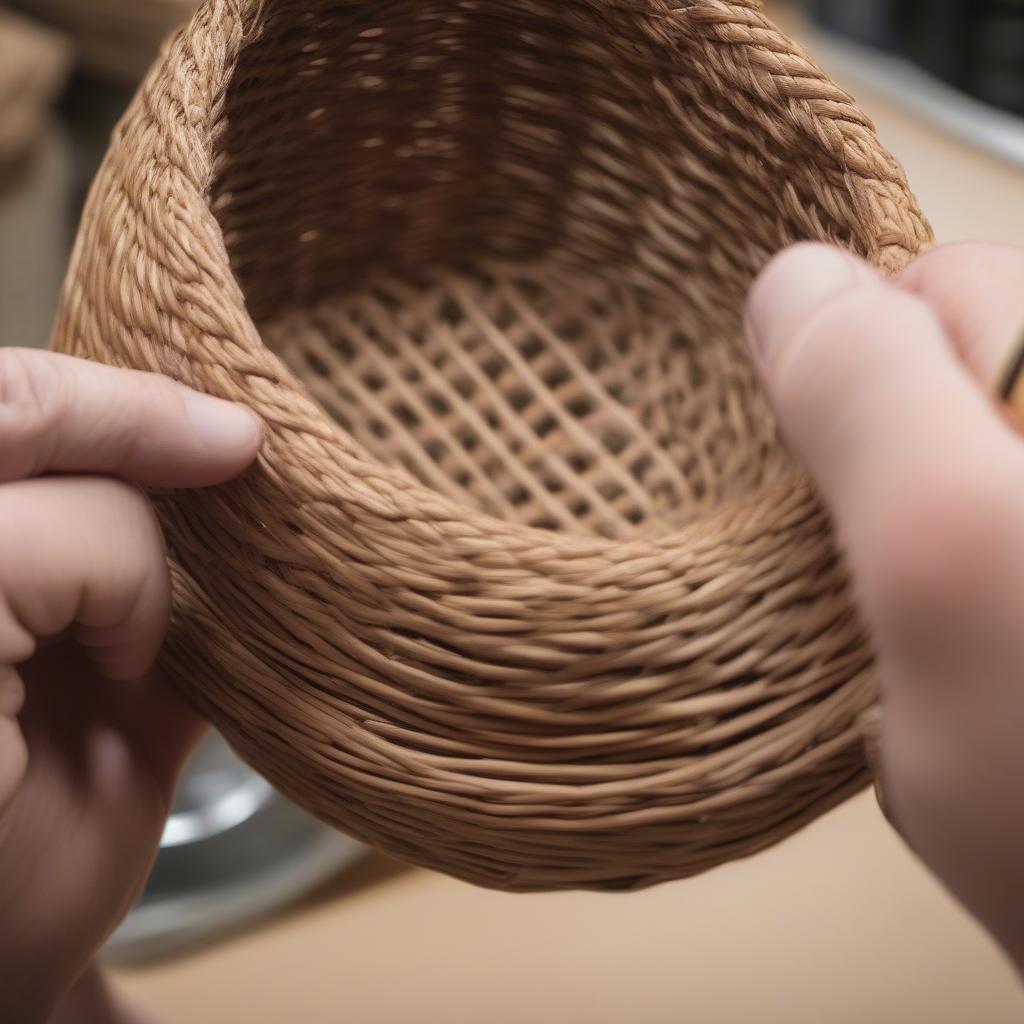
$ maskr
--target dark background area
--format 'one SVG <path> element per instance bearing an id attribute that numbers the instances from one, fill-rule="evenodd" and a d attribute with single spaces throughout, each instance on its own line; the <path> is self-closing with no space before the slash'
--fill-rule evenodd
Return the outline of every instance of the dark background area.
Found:
<path id="1" fill-rule="evenodd" d="M 867 43 L 911 59 L 942 80 L 982 100 L 1012 112 L 1024 114 L 1024 0 L 803 0 L 803 5 L 818 25 L 859 42 Z"/>

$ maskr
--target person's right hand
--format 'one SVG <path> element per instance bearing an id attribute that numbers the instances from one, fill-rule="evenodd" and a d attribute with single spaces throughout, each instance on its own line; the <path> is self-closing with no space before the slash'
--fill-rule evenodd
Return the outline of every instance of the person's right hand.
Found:
<path id="1" fill-rule="evenodd" d="M 1024 339 L 1024 250 L 990 245 L 963 245 L 934 250 L 889 283 L 862 261 L 829 247 L 804 245 L 779 256 L 756 285 L 749 308 L 750 332 L 763 377 L 790 442 L 814 475 L 833 518 L 879 658 L 882 684 L 882 776 L 887 810 L 910 845 L 1024 968 L 1024 569 L 1024 443 L 1017 424 L 991 396 L 1002 369 Z"/>

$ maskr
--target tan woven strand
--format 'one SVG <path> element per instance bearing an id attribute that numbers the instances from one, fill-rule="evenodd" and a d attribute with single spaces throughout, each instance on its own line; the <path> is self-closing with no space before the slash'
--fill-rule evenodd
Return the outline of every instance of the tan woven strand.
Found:
<path id="1" fill-rule="evenodd" d="M 260 466 L 236 484 L 207 493 L 157 496 L 174 563 L 176 614 L 166 667 L 247 760 L 304 808 L 395 856 L 501 889 L 633 888 L 692 874 L 775 843 L 860 788 L 868 778 L 857 722 L 875 699 L 871 661 L 814 491 L 788 458 L 746 355 L 741 314 L 750 282 L 774 252 L 799 238 L 835 241 L 893 273 L 930 243 L 930 232 L 896 164 L 857 107 L 749 0 L 210 0 L 166 50 L 118 132 L 87 209 L 55 334 L 58 349 L 162 373 L 258 410 L 268 429 Z"/>

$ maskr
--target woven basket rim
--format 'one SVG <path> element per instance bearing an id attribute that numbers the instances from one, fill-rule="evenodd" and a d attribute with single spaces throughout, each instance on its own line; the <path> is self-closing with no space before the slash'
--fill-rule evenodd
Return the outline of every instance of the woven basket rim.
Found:
<path id="1" fill-rule="evenodd" d="M 265 12 L 283 0 L 207 0 L 191 20 L 173 33 L 165 42 L 147 80 L 178 68 L 185 43 L 189 52 L 218 54 L 217 85 L 211 97 L 194 96 L 192 76 L 177 70 L 171 77 L 171 90 L 178 102 L 154 113 L 175 137 L 189 140 L 183 151 L 160 151 L 160 161 L 190 169 L 189 182 L 216 247 L 216 266 L 207 268 L 222 275 L 237 316 L 239 335 L 231 340 L 255 360 L 252 380 L 269 376 L 298 400 L 302 412 L 284 427 L 324 445 L 328 457 L 321 461 L 325 494 L 335 495 L 341 487 L 351 492 L 351 481 L 344 464 L 372 466 L 376 505 L 385 505 L 390 492 L 431 510 L 430 520 L 455 521 L 478 529 L 481 535 L 516 537 L 534 547 L 573 555 L 604 555 L 614 562 L 642 558 L 644 554 L 676 549 L 695 555 L 726 532 L 742 537 L 744 523 L 762 522 L 765 513 L 784 521 L 790 507 L 799 513 L 813 484 L 800 466 L 778 479 L 725 502 L 682 526 L 626 538 L 578 534 L 515 522 L 448 497 L 369 454 L 354 455 L 349 435 L 310 394 L 307 388 L 279 356 L 264 343 L 231 263 L 224 234 L 211 206 L 217 139 L 215 125 L 242 52 L 260 38 Z M 696 12 L 722 7 L 716 0 L 693 0 L 684 7 L 667 0 L 636 0 L 650 7 L 650 16 L 685 21 Z M 733 5 L 762 13 L 768 29 L 792 52 L 807 56 L 802 48 L 763 14 L 763 0 L 733 0 Z M 248 404 L 258 415 L 282 424 L 271 406 L 249 388 Z M 275 469 L 286 470 L 289 463 L 286 446 L 275 450 Z M 566 0 L 574 5 L 601 8 L 615 0 Z M 865 121 L 852 98 L 846 95 L 846 109 L 852 120 Z M 854 167 L 862 162 L 854 145 L 843 146 Z M 205 117 L 180 119 L 181 112 L 199 109 Z M 841 120 L 843 112 L 835 110 L 830 119 Z M 880 226 L 876 234 L 881 245 L 883 233 Z"/>

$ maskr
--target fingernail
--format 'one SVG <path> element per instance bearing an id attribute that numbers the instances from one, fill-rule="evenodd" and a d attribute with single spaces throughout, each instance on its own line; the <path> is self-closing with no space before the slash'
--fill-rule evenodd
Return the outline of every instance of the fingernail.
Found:
<path id="1" fill-rule="evenodd" d="M 750 342 L 765 362 L 774 362 L 788 341 L 794 337 L 808 320 L 831 299 L 854 286 L 877 280 L 878 276 L 870 266 L 850 253 L 830 246 L 818 244 L 802 244 L 776 257 L 754 285 L 748 305 L 747 326 Z"/>
<path id="2" fill-rule="evenodd" d="M 242 406 L 189 390 L 185 398 L 186 413 L 196 434 L 210 447 L 234 451 L 250 447 L 257 443 L 261 430 L 259 423 L 255 416 Z"/>

